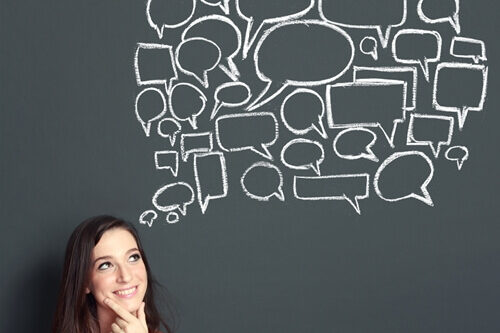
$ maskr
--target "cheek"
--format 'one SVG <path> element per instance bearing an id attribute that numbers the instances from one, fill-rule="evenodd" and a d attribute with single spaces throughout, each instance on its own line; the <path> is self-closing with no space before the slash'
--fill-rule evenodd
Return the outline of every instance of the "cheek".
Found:
<path id="1" fill-rule="evenodd" d="M 92 283 L 90 290 L 93 295 L 99 303 L 102 303 L 105 298 L 110 296 L 113 290 L 114 282 L 114 277 L 110 274 L 106 275 L 97 276 L 93 278 Z"/>

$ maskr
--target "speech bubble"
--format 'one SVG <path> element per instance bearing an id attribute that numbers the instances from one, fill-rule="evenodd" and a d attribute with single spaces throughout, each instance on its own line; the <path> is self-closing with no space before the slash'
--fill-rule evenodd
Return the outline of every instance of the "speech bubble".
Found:
<path id="1" fill-rule="evenodd" d="M 154 87 L 150 87 L 143 90 L 137 95 L 135 103 L 135 112 L 137 120 L 139 121 L 147 137 L 151 136 L 150 135 L 151 123 L 154 121 L 163 117 L 167 110 L 166 105 L 166 101 L 162 91 Z"/>
<path id="2" fill-rule="evenodd" d="M 149 226 L 147 227 L 152 227 L 153 224 L 156 219 L 157 219 L 158 215 L 155 210 L 146 210 L 140 215 L 139 222 L 141 224 L 146 224 Z"/>
<path id="3" fill-rule="evenodd" d="M 469 111 L 479 112 L 483 110 L 484 104 L 486 98 L 487 90 L 488 67 L 481 65 L 458 63 L 452 63 L 442 62 L 437 67 L 434 81 L 433 92 L 433 107 L 439 111 L 452 112 L 457 113 L 459 129 L 462 130 Z M 470 75 L 475 75 L 474 79 Z"/>
<path id="4" fill-rule="evenodd" d="M 157 32 L 159 39 L 163 39 L 164 29 L 167 28 L 176 28 L 185 24 L 193 17 L 196 6 L 196 0 L 147 0 L 146 9 L 146 13 L 148 24 Z M 179 18 L 175 16 L 180 15 Z M 171 9 L 175 8 L 175 10 Z"/>
<path id="5" fill-rule="evenodd" d="M 268 148 L 274 144 L 278 138 L 279 133 L 277 120 L 274 114 L 269 112 L 258 112 L 256 113 L 249 113 L 225 115 L 218 118 L 215 125 L 216 129 L 216 138 L 221 149 L 227 152 L 250 150 L 273 161 L 273 157 L 269 151 Z"/>
<path id="6" fill-rule="evenodd" d="M 203 37 L 217 44 L 221 51 L 221 56 L 227 64 L 227 66 L 219 62 L 219 68 L 234 81 L 236 81 L 240 74 L 238 69 L 233 59 L 240 51 L 242 44 L 242 40 L 241 33 L 239 29 L 232 20 L 224 16 L 218 15 L 209 15 L 197 19 L 191 23 L 189 25 L 182 34 L 182 40 L 194 37 Z"/>
<path id="7" fill-rule="evenodd" d="M 319 142 L 302 138 L 290 140 L 282 149 L 281 154 L 281 162 L 288 168 L 296 170 L 312 170 L 319 176 L 321 173 L 320 166 L 324 159 L 324 151 L 323 147 Z M 294 154 L 300 157 L 297 162 L 296 156 L 294 161 L 291 157 L 286 158 L 287 152 L 289 155 L 291 150 L 293 158 L 293 149 L 299 152 Z M 301 160 L 305 158 L 305 161 Z"/>
<path id="8" fill-rule="evenodd" d="M 428 115 L 411 113 L 410 118 L 407 135 L 407 145 L 412 146 L 429 146 L 434 157 L 438 158 L 441 148 L 450 144 L 453 136 L 454 124 L 454 118 L 452 117 L 432 115 Z"/>
<path id="9" fill-rule="evenodd" d="M 166 150 L 164 151 L 156 151 L 154 156 L 155 162 L 155 166 L 157 170 L 165 169 L 170 170 L 173 176 L 177 178 L 178 171 L 179 159 L 177 151 Z"/>
<path id="10" fill-rule="evenodd" d="M 181 125 L 178 121 L 173 118 L 163 118 L 158 124 L 157 132 L 161 137 L 169 139 L 171 146 L 174 146 L 176 141 L 177 135 L 180 133 L 182 128 Z"/>
<path id="11" fill-rule="evenodd" d="M 345 129 L 338 133 L 333 142 L 333 148 L 335 153 L 341 158 L 349 160 L 366 159 L 370 160 L 374 162 L 380 161 L 373 151 L 372 148 L 375 144 L 377 140 L 377 137 L 375 133 L 367 128 L 360 127 L 358 128 L 349 128 Z M 355 154 L 341 153 L 338 145 L 339 140 L 342 141 L 349 141 L 349 136 L 364 136 L 368 137 L 367 143 L 363 145 L 364 151 L 360 152 L 359 151 Z"/>
<path id="12" fill-rule="evenodd" d="M 217 1 L 211 0 L 212 1 L 206 0 L 201 0 L 202 2 L 203 3 L 209 6 L 221 8 L 223 12 L 227 15 L 229 15 L 230 12 L 229 3 L 230 0 L 222 0 Z"/>
<path id="13" fill-rule="evenodd" d="M 181 42 L 178 46 L 175 53 L 175 58 L 176 64 L 183 73 L 192 76 L 206 88 L 209 88 L 208 73 L 215 68 L 219 64 L 221 57 L 221 51 L 218 45 L 211 41 L 204 38 L 195 37 L 193 38 L 187 39 Z"/>
<path id="14" fill-rule="evenodd" d="M 333 82 L 344 74 L 350 67 L 354 58 L 355 48 L 351 37 L 342 29 L 334 25 L 318 20 L 304 20 L 280 23 L 267 30 L 258 42 L 254 56 L 254 62 L 257 74 L 260 80 L 267 83 L 265 87 L 256 99 L 250 105 L 247 109 L 254 110 L 265 104 L 277 96 L 288 86 L 300 86 L 305 87 L 318 86 Z"/>
<path id="15" fill-rule="evenodd" d="M 376 29 L 380 42 L 383 48 L 387 47 L 392 28 L 400 27 L 406 22 L 407 16 L 407 0 L 401 0 L 397 1 L 391 0 L 377 0 L 377 9 L 373 10 L 366 10 L 374 4 L 374 1 L 330 0 L 318 0 L 319 14 L 322 19 L 328 22 L 347 28 L 370 29 Z"/>
<path id="16" fill-rule="evenodd" d="M 177 182 L 162 186 L 161 188 L 157 190 L 152 199 L 152 202 L 156 209 L 163 212 L 169 212 L 178 209 L 181 214 L 185 216 L 187 211 L 187 207 L 194 202 L 194 192 L 192 188 L 188 183 L 184 182 Z"/>
<path id="17" fill-rule="evenodd" d="M 325 109 L 324 103 L 322 98 L 316 91 L 305 88 L 298 88 L 286 97 L 285 98 L 281 105 L 280 112 L 281 118 L 286 128 L 294 134 L 297 135 L 302 135 L 306 134 L 312 130 L 315 130 L 319 135 L 325 139 L 327 139 L 327 135 L 322 120 L 324 115 Z M 293 119 L 294 116 L 300 116 L 300 119 Z"/>
<path id="18" fill-rule="evenodd" d="M 390 144 L 393 148 L 397 124 L 403 122 L 406 118 L 404 107 L 406 100 L 406 95 L 407 87 L 406 82 L 394 80 L 362 80 L 351 83 L 342 83 L 326 86 L 326 100 L 328 124 L 330 128 L 369 127 L 379 127 Z"/>
<path id="19" fill-rule="evenodd" d="M 464 163 L 468 158 L 469 156 L 469 152 L 467 147 L 463 146 L 452 146 L 454 147 L 449 147 L 445 153 L 445 158 L 450 161 L 455 161 L 457 165 L 458 170 L 462 170 L 461 169 Z"/>
<path id="20" fill-rule="evenodd" d="M 257 36 L 261 31 L 264 24 L 274 24 L 299 19 L 310 11 L 314 7 L 315 0 L 296 0 L 291 6 L 288 0 L 275 0 L 271 1 L 267 0 L 236 0 L 236 9 L 239 16 L 247 22 L 247 24 L 243 49 L 243 60 L 247 57 L 249 50 L 255 41 Z"/>
<path id="21" fill-rule="evenodd" d="M 211 200 L 223 198 L 227 196 L 228 192 L 228 184 L 225 158 L 222 152 L 211 152 L 213 153 L 195 154 L 194 159 L 194 173 L 197 190 L 197 197 L 203 215 L 205 213 Z M 215 191 L 209 189 L 210 185 L 215 185 L 217 187 Z"/>
<path id="22" fill-rule="evenodd" d="M 394 202 L 412 198 L 421 201 L 430 206 L 435 206 L 428 191 L 428 186 L 433 178 L 434 170 L 433 163 L 427 155 L 419 151 L 406 151 L 404 152 L 397 152 L 388 157 L 379 167 L 374 177 L 374 188 L 378 196 L 382 199 L 389 202 Z M 380 182 L 383 181 L 386 176 L 389 182 L 398 186 L 405 185 L 411 182 L 411 176 L 414 176 L 416 182 L 420 182 L 418 189 L 411 189 L 409 194 L 404 193 L 399 196 L 395 195 L 390 197 L 386 194 L 383 194 L 380 188 Z M 411 170 L 419 163 L 424 164 L 428 167 L 428 171 L 417 170 L 423 172 L 428 172 L 428 174 L 423 177 L 427 177 L 422 183 L 417 177 L 418 175 L 413 174 Z M 389 166 L 399 172 L 398 179 L 394 174 L 385 176 L 386 170 Z M 397 164 L 402 163 L 403 165 L 398 168 Z"/>
<path id="23" fill-rule="evenodd" d="M 427 81 L 429 81 L 429 63 L 437 62 L 441 59 L 442 39 L 440 34 L 435 31 L 415 29 L 402 29 L 395 34 L 392 44 L 392 55 L 396 62 L 407 64 L 419 64 Z M 435 44 L 435 50 L 432 49 L 429 51 L 428 43 Z M 401 42 L 405 47 L 401 48 Z M 428 41 L 432 39 L 432 43 Z"/>
<path id="24" fill-rule="evenodd" d="M 277 198 L 281 201 L 285 201 L 285 198 L 283 190 L 283 177 L 279 168 L 269 162 L 261 161 L 253 164 L 244 172 L 240 180 L 243 191 L 248 197 L 260 201 L 269 201 L 273 196 Z M 271 187 L 262 193 L 254 193 L 254 189 L 248 190 L 248 182 L 254 180 L 250 183 L 256 183 Z M 273 177 L 278 179 L 278 184 L 274 184 L 269 178 Z M 259 171 L 261 173 L 267 172 L 267 175 L 258 175 Z M 262 180 L 262 176 L 264 176 L 265 180 Z M 250 180 L 246 179 L 250 177 Z"/>
<path id="25" fill-rule="evenodd" d="M 174 118 L 179 121 L 188 121 L 193 129 L 197 129 L 197 118 L 205 109 L 207 99 L 203 92 L 195 86 L 189 83 L 177 83 L 172 89 L 168 101 L 169 108 Z"/>
<path id="26" fill-rule="evenodd" d="M 213 109 L 211 115 L 210 119 L 214 119 L 221 107 L 228 107 L 232 108 L 241 106 L 246 104 L 250 99 L 252 95 L 249 87 L 246 83 L 242 82 L 228 82 L 222 84 L 215 89 L 214 96 L 215 104 Z"/>
<path id="27" fill-rule="evenodd" d="M 139 86 L 160 84 L 165 86 L 167 93 L 169 92 L 173 82 L 178 79 L 178 77 L 173 50 L 171 45 L 150 43 L 138 43 L 134 57 L 134 69 L 137 83 Z"/>
<path id="28" fill-rule="evenodd" d="M 345 200 L 354 208 L 357 214 L 361 215 L 359 201 L 369 197 L 369 191 L 370 175 L 366 173 L 360 174 L 350 174 L 332 175 L 312 177 L 298 176 L 294 176 L 293 189 L 295 198 L 302 200 L 316 201 L 323 200 Z"/>
<path id="29" fill-rule="evenodd" d="M 470 38 L 455 36 L 452 40 L 450 48 L 450 54 L 453 56 L 458 58 L 471 59 L 476 63 L 479 63 L 479 61 L 487 61 L 486 50 L 485 43 L 481 40 Z M 468 48 L 480 48 L 473 51 L 463 50 Z"/>
<path id="30" fill-rule="evenodd" d="M 359 45 L 360 50 L 363 54 L 371 56 L 376 62 L 378 59 L 378 51 L 377 49 L 378 45 L 377 40 L 373 37 L 369 36 L 365 36 L 361 41 Z"/>
<path id="31" fill-rule="evenodd" d="M 461 30 L 459 18 L 459 14 L 460 6 L 459 8 L 460 0 L 447 0 L 438 1 L 434 0 L 430 1 L 419 0 L 417 7 L 417 12 L 419 17 L 423 22 L 431 24 L 442 23 L 449 22 L 458 35 Z M 432 5 L 437 6 L 433 9 L 439 9 L 442 5 L 442 1 L 446 1 L 453 4 L 452 12 L 448 15 L 439 17 L 435 17 L 427 11 L 427 14 L 424 8 L 424 1 L 428 5 Z"/>
<path id="32" fill-rule="evenodd" d="M 196 153 L 202 153 L 211 152 L 213 149 L 213 137 L 211 132 L 204 132 L 200 133 L 189 133 L 181 135 L 181 141 L 180 145 L 181 151 L 181 155 L 184 162 L 188 159 L 191 154 Z"/>
<path id="33" fill-rule="evenodd" d="M 174 211 L 172 211 L 168 213 L 166 217 L 166 222 L 169 224 L 174 224 L 178 222 L 179 222 L 180 218 L 178 213 Z"/>

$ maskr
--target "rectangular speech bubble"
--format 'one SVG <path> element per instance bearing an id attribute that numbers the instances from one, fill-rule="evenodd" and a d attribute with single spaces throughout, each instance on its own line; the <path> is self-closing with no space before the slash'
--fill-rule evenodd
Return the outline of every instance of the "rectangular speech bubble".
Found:
<path id="1" fill-rule="evenodd" d="M 203 132 L 201 133 L 189 133 L 181 135 L 181 143 L 180 141 L 181 154 L 183 161 L 187 161 L 190 155 L 194 153 L 200 153 L 211 152 L 213 149 L 213 137 L 211 132 Z"/>
<path id="2" fill-rule="evenodd" d="M 172 84 L 178 77 L 172 46 L 164 44 L 146 43 L 138 43 L 134 58 L 134 66 L 137 84 L 141 86 L 145 85 L 164 84 L 168 93 L 170 91 Z"/>
<path id="3" fill-rule="evenodd" d="M 212 153 L 194 154 L 194 173 L 197 189 L 197 196 L 199 204 L 203 214 L 205 213 L 211 200 L 223 198 L 227 196 L 228 192 L 228 184 L 225 158 L 222 152 L 210 152 Z"/>
<path id="4" fill-rule="evenodd" d="M 154 156 L 156 169 L 160 170 L 163 169 L 167 169 L 171 171 L 173 176 L 177 178 L 179 161 L 178 152 L 170 150 L 166 150 L 164 151 L 156 151 Z"/>
<path id="5" fill-rule="evenodd" d="M 448 146 L 451 142 L 454 132 L 454 118 L 448 116 L 421 114 L 411 113 L 408 127 L 407 138 L 407 145 L 412 146 L 429 146 L 435 158 L 438 158 L 442 146 Z"/>
<path id="6" fill-rule="evenodd" d="M 470 38 L 455 36 L 452 40 L 450 47 L 450 54 L 455 57 L 459 58 L 472 59 L 475 63 L 479 63 L 479 61 L 487 61 L 485 42 L 481 40 Z"/>

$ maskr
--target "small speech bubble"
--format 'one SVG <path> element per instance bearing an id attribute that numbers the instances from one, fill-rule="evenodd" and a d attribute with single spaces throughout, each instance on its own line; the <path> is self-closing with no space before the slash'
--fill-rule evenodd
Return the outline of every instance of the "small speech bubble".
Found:
<path id="1" fill-rule="evenodd" d="M 195 37 L 182 41 L 176 49 L 175 58 L 176 64 L 183 73 L 195 77 L 205 88 L 209 88 L 208 73 L 212 70 L 219 64 L 221 57 L 221 51 L 217 44 L 204 38 Z"/>
<path id="2" fill-rule="evenodd" d="M 171 45 L 148 43 L 138 43 L 134 58 L 134 67 L 137 83 L 139 86 L 160 84 L 165 86 L 167 92 L 169 92 L 173 82 L 178 79 L 177 70 L 175 64 L 175 59 Z"/>
<path id="3" fill-rule="evenodd" d="M 374 177 L 374 188 L 378 196 L 382 199 L 389 202 L 394 202 L 411 198 L 421 201 L 430 206 L 435 206 L 428 191 L 428 187 L 433 177 L 434 171 L 433 163 L 427 155 L 418 151 L 406 151 L 395 153 L 388 157 L 379 167 Z M 408 190 L 400 188 L 405 185 L 414 187 Z M 397 193 L 388 194 L 390 191 Z"/>
<path id="4" fill-rule="evenodd" d="M 372 131 L 366 128 L 360 127 L 354 127 L 345 129 L 338 133 L 333 142 L 333 148 L 335 153 L 341 158 L 349 160 L 355 160 L 364 158 L 370 160 L 374 162 L 380 161 L 373 151 L 372 148 L 375 144 L 377 140 L 376 134 Z M 360 152 L 360 148 L 356 150 L 356 153 L 352 154 L 346 153 L 342 151 L 339 147 L 339 141 L 354 141 L 359 140 L 359 137 L 361 137 L 362 142 L 367 142 L 359 146 L 357 144 L 355 148 L 358 148 L 362 146 L 364 151 Z M 362 139 L 366 138 L 366 140 Z"/>
<path id="5" fill-rule="evenodd" d="M 255 41 L 257 36 L 265 23 L 274 24 L 298 19 L 308 13 L 313 8 L 315 1 L 313 0 L 295 0 L 293 6 L 289 4 L 289 0 L 275 0 L 271 1 L 267 0 L 236 0 L 236 7 L 238 15 L 247 22 L 247 24 L 243 49 L 243 60 L 247 57 L 249 50 Z"/>
<path id="6" fill-rule="evenodd" d="M 325 110 L 325 106 L 322 98 L 316 91 L 305 88 L 298 88 L 286 97 L 285 98 L 281 105 L 280 113 L 285 127 L 295 135 L 302 135 L 306 134 L 312 130 L 315 130 L 319 135 L 325 139 L 328 137 L 322 121 Z"/>
<path id="7" fill-rule="evenodd" d="M 196 0 L 147 0 L 146 9 L 146 13 L 148 24 L 157 32 L 159 39 L 163 39 L 164 29 L 167 28 L 176 28 L 181 26 L 188 22 L 193 17 L 196 6 Z M 171 9 L 175 7 L 175 11 Z"/>
<path id="8" fill-rule="evenodd" d="M 373 37 L 369 36 L 365 36 L 361 41 L 359 45 L 360 50 L 363 54 L 371 56 L 376 62 L 378 59 L 378 51 L 377 49 L 378 45 L 377 40 Z"/>
<path id="9" fill-rule="evenodd" d="M 312 169 L 317 175 L 321 175 L 320 166 L 324 159 L 324 150 L 322 145 L 318 142 L 302 138 L 298 138 L 290 141 L 282 148 L 281 155 L 281 161 L 287 168 L 298 170 L 305 170 Z"/>
<path id="10" fill-rule="evenodd" d="M 156 151 L 154 156 L 155 162 L 155 166 L 157 170 L 165 169 L 170 170 L 173 176 L 177 178 L 179 161 L 178 152 L 176 151 L 165 150 L 167 151 Z"/>
<path id="11" fill-rule="evenodd" d="M 150 227 L 152 227 L 154 221 L 157 219 L 158 215 L 155 210 L 146 210 L 140 215 L 139 222 L 141 224 L 146 224 Z"/>
<path id="12" fill-rule="evenodd" d="M 174 224 L 178 222 L 179 222 L 180 218 L 178 213 L 174 211 L 172 211 L 168 213 L 166 217 L 166 222 L 169 224 Z"/>
<path id="13" fill-rule="evenodd" d="M 231 0 L 220 0 L 216 1 L 212 0 L 200 0 L 205 4 L 209 6 L 221 8 L 224 13 L 224 14 L 229 15 L 230 10 L 229 5 L 229 1 Z"/>
<path id="14" fill-rule="evenodd" d="M 471 59 L 476 63 L 479 63 L 479 61 L 487 61 L 486 50 L 485 43 L 481 40 L 456 36 L 452 40 L 450 48 L 450 54 L 453 56 L 458 58 Z"/>
<path id="15" fill-rule="evenodd" d="M 282 189 L 283 185 L 283 177 L 280 169 L 271 163 L 262 161 L 252 164 L 243 174 L 240 180 L 241 185 L 244 192 L 248 197 L 260 201 L 269 201 L 271 197 L 275 197 L 282 201 L 286 200 Z"/>
<path id="16" fill-rule="evenodd" d="M 222 152 L 211 152 L 213 153 L 195 154 L 194 159 L 194 172 L 197 189 L 197 197 L 203 215 L 205 213 L 211 200 L 223 198 L 227 196 L 228 192 L 228 184 L 225 158 Z"/>
<path id="17" fill-rule="evenodd" d="M 207 99 L 203 92 L 195 86 L 189 83 L 178 83 L 173 87 L 168 100 L 169 108 L 174 118 L 180 121 L 188 121 L 193 129 L 197 129 L 197 118 L 205 109 Z"/>
<path id="18" fill-rule="evenodd" d="M 143 90 L 137 95 L 135 103 L 135 112 L 137 120 L 139 121 L 147 137 L 151 136 L 150 135 L 151 123 L 156 120 L 162 118 L 166 111 L 166 101 L 162 91 L 156 88 L 151 87 Z"/>
<path id="19" fill-rule="evenodd" d="M 462 170 L 461 169 L 464 163 L 468 158 L 469 156 L 469 152 L 467 147 L 463 146 L 454 146 L 449 148 L 448 148 L 446 152 L 445 153 L 445 158 L 450 161 L 455 161 L 457 165 L 458 170 Z"/>
<path id="20" fill-rule="evenodd" d="M 274 144 L 278 138 L 278 123 L 274 114 L 269 112 L 258 112 L 256 113 L 248 113 L 225 115 L 218 118 L 215 125 L 216 129 L 216 135 L 217 141 L 222 150 L 229 152 L 250 150 L 273 161 L 273 157 L 267 148 Z"/>
<path id="21" fill-rule="evenodd" d="M 454 127 L 454 117 L 430 115 L 411 113 L 408 127 L 407 138 L 407 145 L 422 146 L 429 146 L 435 158 L 438 158 L 442 146 L 449 145 L 452 139 Z"/>
<path id="22" fill-rule="evenodd" d="M 187 207 L 194 202 L 194 192 L 192 188 L 188 183 L 182 182 L 175 182 L 177 183 L 168 184 L 164 186 L 157 190 L 152 199 L 152 202 L 156 209 L 163 212 L 169 212 L 178 209 L 182 215 L 186 215 Z"/>
<path id="23" fill-rule="evenodd" d="M 417 12 L 419 17 L 423 22 L 431 24 L 442 23 L 449 22 L 458 35 L 461 31 L 459 19 L 459 12 L 460 8 L 459 6 L 460 0 L 443 0 L 439 1 L 433 0 L 432 1 L 428 0 L 419 0 L 417 7 Z M 449 12 L 441 15 L 433 15 L 432 11 L 439 11 L 440 8 L 446 8 L 442 3 L 446 4 L 447 1 L 450 5 Z M 424 1 L 426 6 L 432 6 L 432 8 L 424 8 Z"/>
<path id="24" fill-rule="evenodd" d="M 213 149 L 213 137 L 211 132 L 203 132 L 201 133 L 189 133 L 181 135 L 181 141 L 180 145 L 181 155 L 184 162 L 188 159 L 191 154 L 196 153 L 202 153 L 211 152 Z"/>
<path id="25" fill-rule="evenodd" d="M 250 89 L 246 83 L 240 82 L 229 82 L 222 84 L 216 88 L 214 96 L 215 103 L 210 119 L 214 119 L 218 112 L 221 107 L 228 107 L 232 108 L 241 106 L 247 103 L 250 99 L 252 95 Z"/>
<path id="26" fill-rule="evenodd" d="M 180 133 L 182 128 L 179 122 L 173 118 L 164 118 L 158 123 L 158 127 L 157 131 L 160 136 L 164 138 L 168 138 L 172 147 L 175 145 L 177 135 Z"/>
<path id="27" fill-rule="evenodd" d="M 396 33 L 392 43 L 392 52 L 394 59 L 398 62 L 405 64 L 419 64 L 427 81 L 429 81 L 429 63 L 438 62 L 441 58 L 442 40 L 440 34 L 435 31 L 412 29 L 402 29 Z"/>

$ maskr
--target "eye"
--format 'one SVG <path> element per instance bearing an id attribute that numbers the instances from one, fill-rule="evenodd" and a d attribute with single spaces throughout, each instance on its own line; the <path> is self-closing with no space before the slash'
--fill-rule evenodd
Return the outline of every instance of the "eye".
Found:
<path id="1" fill-rule="evenodd" d="M 136 253 L 137 254 L 134 254 L 129 257 L 129 261 L 131 262 L 135 262 L 140 260 L 141 258 L 140 254 Z"/>
<path id="2" fill-rule="evenodd" d="M 98 270 L 105 270 L 109 268 L 110 266 L 111 268 L 111 263 L 109 262 L 103 262 L 105 263 L 101 263 L 98 267 Z"/>

